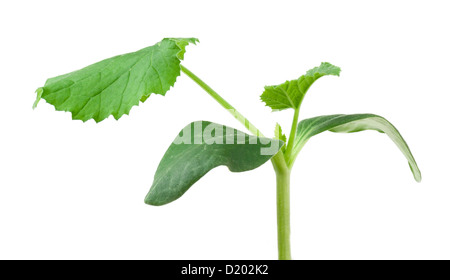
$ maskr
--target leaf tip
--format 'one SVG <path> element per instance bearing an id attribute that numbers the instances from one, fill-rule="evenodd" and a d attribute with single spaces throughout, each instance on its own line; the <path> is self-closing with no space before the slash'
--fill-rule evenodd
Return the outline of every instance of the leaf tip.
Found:
<path id="1" fill-rule="evenodd" d="M 42 97 L 43 91 L 44 91 L 43 87 L 39 87 L 41 88 L 38 88 L 35 92 L 37 95 L 36 99 L 32 107 L 33 109 L 34 110 L 37 106 Z"/>
<path id="2" fill-rule="evenodd" d="M 322 62 L 320 66 L 319 65 L 319 69 L 322 69 L 323 72 L 329 75 L 334 75 L 339 77 L 340 76 L 341 68 L 332 64 L 328 62 Z"/>
<path id="3" fill-rule="evenodd" d="M 279 123 L 276 123 L 275 129 L 275 133 L 274 134 L 276 139 L 280 140 L 280 141 L 284 142 L 281 149 L 284 154 L 286 147 L 287 139 L 285 134 L 283 134 L 281 126 L 280 127 Z"/>
<path id="4" fill-rule="evenodd" d="M 151 189 L 146 196 L 144 200 L 144 203 L 148 205 L 155 206 L 161 206 L 165 204 L 167 203 L 164 203 L 160 200 L 155 197 L 157 196 L 152 195 L 152 189 Z"/>
<path id="5" fill-rule="evenodd" d="M 409 162 L 409 166 L 413 174 L 414 178 L 417 183 L 419 183 L 423 180 L 422 179 L 421 173 L 416 163 L 414 161 L 414 166 L 410 163 Z"/>

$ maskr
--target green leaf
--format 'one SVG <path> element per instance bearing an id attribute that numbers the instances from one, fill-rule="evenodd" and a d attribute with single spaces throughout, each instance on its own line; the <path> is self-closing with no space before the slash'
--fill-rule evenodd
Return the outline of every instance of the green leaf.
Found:
<path id="1" fill-rule="evenodd" d="M 163 95 L 175 84 L 176 79 L 180 74 L 180 62 L 184 58 L 185 48 L 190 42 L 194 44 L 199 41 L 194 38 L 166 38 L 154 45 L 135 52 L 117 56 L 96 63 L 79 70 L 63 75 L 48 79 L 43 87 L 37 90 L 38 95 L 35 103 L 35 107 L 41 98 L 55 106 L 56 110 L 72 112 L 72 118 L 84 121 L 91 119 L 99 122 L 112 115 L 118 120 L 123 114 L 128 114 L 133 106 L 138 105 L 140 101 L 144 102 L 152 93 Z"/>
<path id="2" fill-rule="evenodd" d="M 37 106 L 39 102 L 42 97 L 43 92 L 43 88 L 38 88 L 36 91 L 37 97 L 34 103 L 32 108 L 35 109 Z"/>
<path id="3" fill-rule="evenodd" d="M 281 126 L 277 123 L 276 122 L 275 133 L 275 139 L 278 139 L 284 142 L 285 144 L 287 141 L 287 139 L 285 134 L 283 134 Z M 284 145 L 281 150 L 282 150 L 283 154 L 285 152 L 286 146 Z"/>
<path id="4" fill-rule="evenodd" d="M 299 108 L 306 93 L 312 84 L 318 79 L 326 75 L 332 75 L 339 76 L 340 72 L 340 68 L 324 61 L 320 66 L 312 69 L 298 79 L 289 81 L 279 85 L 271 86 L 266 86 L 265 90 L 261 96 L 261 100 L 274 110 L 282 110 L 290 108 L 297 109 Z"/>
<path id="5" fill-rule="evenodd" d="M 192 185 L 213 168 L 222 165 L 226 165 L 231 172 L 241 172 L 255 169 L 267 161 L 276 154 L 284 143 L 281 141 L 274 139 L 252 136 L 244 133 L 233 128 L 205 121 L 197 121 L 186 126 L 179 134 L 170 146 L 163 157 L 156 171 L 153 183 L 150 190 L 145 199 L 145 203 L 152 205 L 161 205 L 166 204 L 175 200 L 182 196 Z"/>
<path id="6" fill-rule="evenodd" d="M 297 131 L 294 143 L 294 156 L 292 157 L 294 160 L 298 153 L 310 138 L 313 136 L 328 130 L 329 131 L 341 133 L 348 133 L 357 132 L 365 130 L 374 130 L 382 133 L 386 133 L 397 146 L 407 159 L 411 170 L 417 183 L 421 181 L 421 173 L 413 156 L 407 144 L 398 131 L 391 123 L 384 118 L 380 116 L 372 114 L 356 114 L 348 115 L 338 114 L 336 115 L 332 115 L 320 116 L 303 120 L 298 124 Z"/>

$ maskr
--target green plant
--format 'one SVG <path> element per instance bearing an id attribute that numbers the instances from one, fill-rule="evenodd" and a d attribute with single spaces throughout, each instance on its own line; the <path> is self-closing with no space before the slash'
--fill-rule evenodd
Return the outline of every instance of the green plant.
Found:
<path id="1" fill-rule="evenodd" d="M 43 87 L 37 89 L 37 99 L 33 106 L 34 109 L 41 98 L 55 106 L 56 110 L 72 112 L 72 119 L 86 121 L 93 118 L 98 123 L 111 115 L 116 119 L 129 112 L 133 106 L 146 101 L 152 93 L 163 95 L 174 85 L 178 76 L 183 72 L 202 88 L 223 107 L 224 107 L 254 135 L 249 135 L 229 127 L 204 121 L 191 123 L 181 131 L 163 157 L 156 171 L 153 184 L 145 199 L 146 203 L 152 205 L 163 205 L 178 199 L 198 180 L 210 170 L 220 165 L 225 165 L 233 172 L 241 172 L 251 170 L 258 167 L 270 159 L 276 172 L 278 239 L 279 259 L 290 259 L 290 199 L 289 195 L 291 171 L 298 154 L 308 140 L 313 136 L 325 131 L 347 133 L 365 130 L 375 130 L 387 134 L 406 157 L 416 181 L 421 181 L 421 175 L 417 165 L 406 143 L 396 128 L 383 117 L 371 114 L 337 115 L 319 116 L 298 122 L 301 103 L 310 86 L 318 79 L 327 75 L 339 76 L 340 68 L 326 62 L 310 70 L 298 79 L 274 86 L 266 86 L 261 96 L 261 100 L 274 110 L 294 109 L 294 115 L 288 140 L 283 133 L 280 126 L 276 125 L 274 138 L 265 138 L 259 130 L 209 86 L 181 64 L 185 53 L 185 47 L 191 43 L 195 44 L 198 40 L 194 38 L 167 38 L 154 45 L 135 52 L 117 56 L 104 60 L 74 72 L 48 79 Z"/>

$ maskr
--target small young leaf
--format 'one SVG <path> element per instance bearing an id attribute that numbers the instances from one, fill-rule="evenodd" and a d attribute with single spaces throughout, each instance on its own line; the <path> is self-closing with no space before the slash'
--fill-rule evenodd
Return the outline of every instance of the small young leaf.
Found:
<path id="1" fill-rule="evenodd" d="M 283 134 L 281 126 L 277 123 L 276 122 L 275 133 L 275 139 L 278 139 L 284 142 L 285 144 L 287 141 L 287 139 L 285 134 Z M 286 146 L 284 145 L 281 149 L 283 153 L 284 153 Z"/>
<path id="2" fill-rule="evenodd" d="M 151 188 L 145 199 L 145 203 L 152 205 L 161 205 L 166 204 L 175 200 L 182 196 L 192 185 L 213 168 L 221 165 L 225 165 L 233 172 L 241 172 L 255 169 L 267 161 L 278 152 L 284 143 L 281 141 L 274 139 L 252 136 L 244 133 L 233 128 L 205 121 L 197 121 L 186 126 L 179 134 L 170 146 L 163 157 L 156 171 L 153 183 Z"/>
<path id="3" fill-rule="evenodd" d="M 153 93 L 163 95 L 173 86 L 180 73 L 180 62 L 184 58 L 185 48 L 190 42 L 194 44 L 199 41 L 194 38 L 167 38 L 154 45 L 135 52 L 117 56 L 101 61 L 74 72 L 48 79 L 43 87 L 37 90 L 38 94 L 35 106 L 41 97 L 54 106 L 56 110 L 72 112 L 72 118 L 84 121 L 91 119 L 99 122 L 112 115 L 118 120 L 123 114 L 128 114 L 132 107 L 144 101 Z"/>
<path id="4" fill-rule="evenodd" d="M 329 131 L 343 133 L 348 133 L 357 132 L 365 130 L 375 130 L 382 133 L 386 133 L 402 152 L 408 161 L 411 170 L 417 183 L 421 181 L 421 173 L 413 156 L 407 144 L 398 131 L 391 123 L 384 118 L 380 116 L 372 114 L 357 114 L 347 115 L 339 114 L 337 115 L 332 115 L 320 116 L 303 120 L 298 125 L 294 143 L 294 159 L 301 149 L 311 137 L 328 130 Z"/>
<path id="5" fill-rule="evenodd" d="M 296 109 L 299 108 L 304 97 L 310 86 L 318 79 L 326 75 L 332 75 L 339 76 L 340 72 L 340 68 L 324 61 L 320 66 L 307 71 L 307 73 L 296 80 L 287 81 L 282 84 L 274 86 L 266 86 L 265 90 L 261 96 L 261 100 L 274 110 L 282 110 L 290 108 Z"/>
<path id="6" fill-rule="evenodd" d="M 43 88 L 38 88 L 36 91 L 37 97 L 34 103 L 32 108 L 35 109 L 37 106 L 39 102 L 42 97 L 43 92 Z"/>

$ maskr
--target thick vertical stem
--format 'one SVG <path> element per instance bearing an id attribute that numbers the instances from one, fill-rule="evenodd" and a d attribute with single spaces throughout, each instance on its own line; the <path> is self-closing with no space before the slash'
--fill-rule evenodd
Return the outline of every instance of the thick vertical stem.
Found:
<path id="1" fill-rule="evenodd" d="M 291 260 L 290 241 L 290 170 L 286 170 L 282 172 L 276 172 L 277 192 L 277 215 L 278 237 L 278 242 L 279 260 Z"/>

